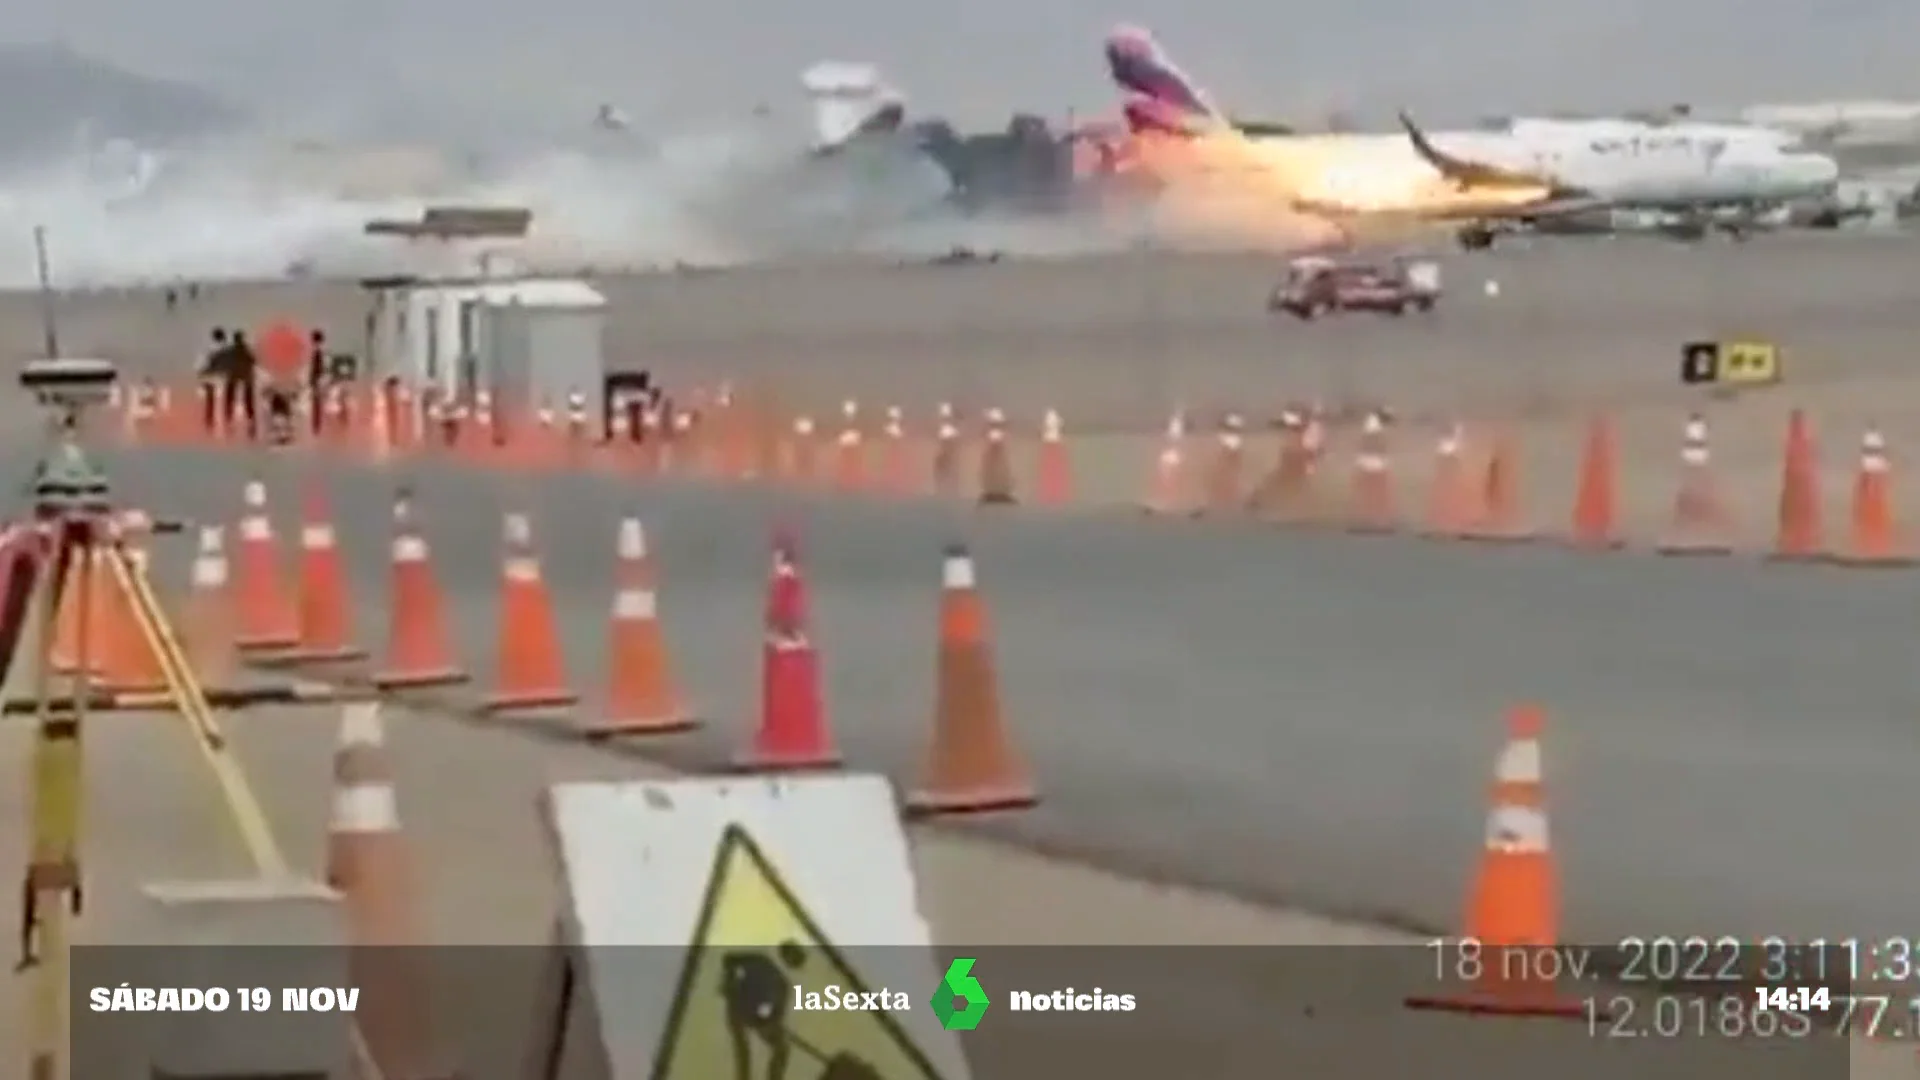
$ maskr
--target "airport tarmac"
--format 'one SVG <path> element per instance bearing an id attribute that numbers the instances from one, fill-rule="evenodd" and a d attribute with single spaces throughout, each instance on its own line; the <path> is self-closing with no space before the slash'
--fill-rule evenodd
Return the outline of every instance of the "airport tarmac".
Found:
<path id="1" fill-rule="evenodd" d="M 590 691 L 611 593 L 611 544 L 619 514 L 636 511 L 650 524 L 663 578 L 663 609 L 686 684 L 715 722 L 698 736 L 660 747 L 669 762 L 718 765 L 746 738 L 754 706 L 767 536 L 775 521 L 801 528 L 834 722 L 852 760 L 911 780 L 930 713 L 939 550 L 957 536 L 973 543 L 997 629 L 1008 714 L 1041 779 L 1047 804 L 992 827 L 1037 847 L 1163 880 L 1204 884 L 1261 900 L 1439 930 L 1455 923 L 1481 827 L 1485 781 L 1508 705 L 1536 699 L 1550 710 L 1549 758 L 1571 933 L 1595 940 L 1636 932 L 1832 935 L 1897 930 L 1909 870 L 1889 858 L 1916 806 L 1904 783 L 1920 704 L 1904 661 L 1920 631 L 1919 578 L 1739 561 L 1676 561 L 1641 555 L 1593 556 L 1550 548 L 1473 548 L 1227 524 L 1192 525 L 1098 515 L 1000 516 L 941 507 L 661 486 L 639 491 L 598 476 L 549 476 L 521 484 L 483 474 L 423 468 L 411 475 L 467 658 L 481 676 L 490 669 L 499 513 L 509 505 L 532 513 L 570 655 Z M 387 559 L 388 478 L 344 470 L 330 474 L 337 516 L 369 635 Z M 168 489 L 181 461 L 156 455 L 119 464 L 125 487 L 199 519 L 229 514 L 244 468 L 214 455 L 195 463 L 192 490 Z"/>
<path id="2" fill-rule="evenodd" d="M 645 516 L 660 552 L 665 617 L 684 681 L 715 723 L 664 757 L 685 765 L 720 759 L 748 730 L 769 522 L 803 523 L 834 720 L 854 762 L 909 776 L 928 715 L 938 549 L 956 535 L 974 543 L 997 628 L 1008 710 L 1049 800 L 1039 811 L 988 826 L 994 834 L 1136 875 L 1213 886 L 1256 900 L 1435 928 L 1453 926 L 1480 829 L 1485 780 L 1505 706 L 1529 698 L 1549 707 L 1548 764 L 1571 937 L 1600 942 L 1628 932 L 1861 937 L 1902 932 L 1911 880 L 1903 857 L 1920 702 L 1907 671 L 1920 616 L 1913 578 L 1739 562 L 1698 563 L 1366 540 L 1228 522 L 1191 525 L 1086 513 L 1001 518 L 926 504 L 889 504 L 562 476 L 517 483 L 460 469 L 410 467 L 471 664 L 485 673 L 500 508 L 531 510 L 580 680 L 589 691 L 606 610 L 614 520 L 628 510 Z M 920 406 L 951 397 L 1146 429 L 1177 399 L 1240 408 L 1305 394 L 1386 396 L 1403 408 L 1506 414 L 1533 404 L 1529 433 L 1569 443 L 1565 418 L 1599 396 L 1631 409 L 1650 441 L 1692 403 L 1673 387 L 1679 340 L 1698 335 L 1769 335 L 1788 352 L 1789 386 L 1714 409 L 1761 512 L 1785 403 L 1806 400 L 1836 433 L 1865 417 L 1892 425 L 1898 456 L 1913 407 L 1903 366 L 1915 330 L 1906 297 L 1920 247 L 1895 240 L 1780 236 L 1735 246 L 1568 242 L 1451 261 L 1454 301 L 1431 328 L 1409 318 L 1276 326 L 1260 307 L 1274 268 L 1260 261 L 1179 259 L 801 273 L 777 270 L 611 284 L 619 353 L 698 379 L 778 375 L 784 390 L 830 402 L 848 393 Z M 484 837 L 544 777 L 635 766 L 517 734 L 469 731 L 432 721 L 412 728 L 400 756 L 424 788 L 513 792 L 497 801 L 414 796 L 408 812 Z M 206 326 L 283 310 L 354 324 L 350 298 L 216 290 L 170 319 L 153 295 L 68 302 L 69 349 L 111 355 L 131 371 L 184 371 Z M 230 520 L 247 462 L 195 451 L 113 456 L 124 492 L 159 513 Z M 328 466 L 363 623 L 370 627 L 384 569 L 389 479 Z M 260 783 L 324 772 L 328 723 L 262 722 Z M 1670 441 L 1628 461 L 1629 482 L 1663 486 Z M 24 353 L 37 339 L 24 302 L 0 339 Z M 467 769 L 447 765 L 455 739 L 482 743 Z M 278 464 L 282 506 L 291 509 L 295 466 Z M 1131 442 L 1112 457 L 1145 465 Z M 427 858 L 462 859 L 454 842 Z"/>
<path id="3" fill-rule="evenodd" d="M 1891 1077 L 1908 1061 L 1898 1046 L 1864 1047 L 1813 1038 L 1796 1046 L 1733 1044 L 1704 1035 L 1663 1041 L 1612 1039 L 1582 1020 L 1546 1024 L 1418 1014 L 1401 1008 L 1401 995 L 1433 990 L 1427 949 L 1374 931 L 1289 915 L 1199 892 L 1132 882 L 932 828 L 913 832 L 921 899 L 943 952 L 962 949 L 982 956 L 976 971 L 994 989 L 1060 980 L 1139 994 L 1140 1008 L 1126 1017 L 1078 1016 L 1051 1023 L 1005 1014 L 967 1040 L 975 1076 L 1044 1077 L 1066 1062 L 1124 1075 L 1161 1075 L 1202 1062 L 1214 1077 L 1267 1076 L 1277 1055 L 1313 1064 L 1317 1075 L 1356 1080 L 1415 1062 L 1452 1062 L 1498 1080 L 1520 1080 L 1550 1066 L 1559 1075 L 1599 1080 L 1631 1062 L 1637 1075 L 1781 1077 Z M 521 869 L 550 857 L 532 804 L 543 786 L 562 779 L 651 779 L 662 770 L 581 747 L 545 747 L 536 756 L 518 734 L 390 708 L 387 731 L 405 825 L 438 955 L 437 1010 L 452 1058 L 475 1080 L 522 1080 L 536 1029 L 537 945 L 546 942 L 557 900 L 552 876 Z M 247 874 L 249 869 L 197 755 L 173 718 L 119 713 L 92 719 L 86 735 L 90 789 L 86 870 L 90 892 L 83 941 L 152 940 L 136 890 L 149 882 Z M 246 713 L 224 725 L 292 862 L 305 870 L 320 865 L 337 710 L 316 707 Z M 18 1032 L 20 979 L 0 980 L 0 1034 Z M 25 753 L 25 724 L 0 728 L 0 755 L 10 762 Z M 9 821 L 24 812 L 25 788 L 9 783 L 0 794 Z M 15 829 L 0 830 L 0 856 L 11 866 L 24 855 Z M 0 1076 L 25 1078 L 19 1054 L 0 1057 Z M 81 1017 L 81 1032 L 102 1032 L 100 1018 Z"/>
<path id="4" fill-rule="evenodd" d="M 1168 401 L 1237 406 L 1284 397 L 1393 391 L 1408 407 L 1479 403 L 1487 397 L 1582 399 L 1600 391 L 1641 395 L 1671 385 L 1678 342 L 1692 337 L 1761 336 L 1779 340 L 1804 375 L 1856 377 L 1899 370 L 1906 358 L 1907 283 L 1920 263 L 1920 242 L 1901 236 L 1785 234 L 1691 246 L 1653 238 L 1541 239 L 1522 246 L 1443 256 L 1446 295 L 1434 319 L 1351 318 L 1303 325 L 1265 312 L 1265 298 L 1283 269 L 1275 258 L 1156 253 L 950 266 L 859 263 L 632 276 L 599 281 L 611 302 L 610 354 L 623 366 L 652 366 L 679 382 L 771 378 L 802 400 L 828 386 L 826 406 L 842 393 L 923 409 L 948 396 L 969 405 L 1056 406 L 1079 424 L 1161 423 Z M 324 326 L 341 348 L 362 349 L 367 300 L 353 285 L 210 286 L 170 316 L 152 290 L 72 295 L 59 308 L 64 349 L 121 357 L 132 371 L 186 374 L 214 325 L 256 325 L 281 312 Z M 42 347 L 36 299 L 16 293 L 0 323 L 0 349 L 26 354 Z"/>

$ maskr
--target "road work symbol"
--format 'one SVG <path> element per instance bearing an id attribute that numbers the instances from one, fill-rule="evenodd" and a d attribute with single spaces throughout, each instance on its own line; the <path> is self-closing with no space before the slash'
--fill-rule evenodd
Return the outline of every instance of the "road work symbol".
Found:
<path id="1" fill-rule="evenodd" d="M 794 1002 L 808 994 L 861 995 L 874 991 L 824 932 L 757 843 L 736 823 L 722 833 L 652 1073 L 652 1080 L 944 1080 L 896 1019 L 883 1009 L 797 1009 Z"/>

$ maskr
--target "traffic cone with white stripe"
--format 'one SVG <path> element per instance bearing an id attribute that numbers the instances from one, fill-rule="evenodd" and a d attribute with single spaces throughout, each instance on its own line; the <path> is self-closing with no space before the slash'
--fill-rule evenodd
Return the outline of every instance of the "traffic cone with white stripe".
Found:
<path id="1" fill-rule="evenodd" d="M 859 493 L 865 490 L 867 483 L 866 457 L 863 432 L 858 402 L 852 399 L 843 400 L 840 427 L 837 437 L 832 482 L 835 490 L 843 494 Z"/>
<path id="2" fill-rule="evenodd" d="M 1836 562 L 1849 566 L 1898 567 L 1915 565 L 1916 560 L 1896 519 L 1891 488 L 1891 466 L 1884 438 L 1878 428 L 1870 427 L 1863 433 L 1852 494 L 1850 529 L 1846 548 L 1833 557 Z"/>
<path id="3" fill-rule="evenodd" d="M 1207 471 L 1203 505 L 1195 510 L 1194 514 L 1229 515 L 1240 511 L 1245 439 L 1243 422 L 1238 414 L 1229 413 L 1221 420 L 1214 457 Z"/>
<path id="4" fill-rule="evenodd" d="M 904 411 L 898 406 L 889 406 L 885 414 L 880 451 L 880 483 L 883 491 L 889 495 L 902 496 L 916 494 L 911 451 L 905 434 Z"/>
<path id="5" fill-rule="evenodd" d="M 160 693 L 167 688 L 165 669 L 137 614 L 130 591 L 137 581 L 147 577 L 149 554 L 117 521 L 109 525 L 110 535 L 125 557 L 126 579 L 110 570 L 101 583 L 105 588 L 102 622 L 94 636 L 99 662 L 97 674 L 99 688 L 110 693 L 138 696 Z"/>
<path id="6" fill-rule="evenodd" d="M 380 689 L 419 688 L 466 682 L 469 676 L 455 660 L 440 588 L 434 577 L 428 543 L 412 519 L 411 499 L 404 491 L 396 494 L 393 510 L 394 535 L 392 544 L 389 598 L 389 629 L 384 664 L 373 680 Z"/>
<path id="7" fill-rule="evenodd" d="M 1727 554 L 1734 550 L 1730 541 L 1731 518 L 1721 494 L 1711 461 L 1711 447 L 1708 423 L 1701 414 L 1690 414 L 1683 427 L 1679 480 L 1674 499 L 1669 528 L 1656 549 L 1662 554 L 1679 555 Z"/>
<path id="8" fill-rule="evenodd" d="M 578 702 L 578 694 L 568 686 L 551 598 L 544 581 L 527 516 L 518 512 L 505 514 L 501 601 L 497 655 L 497 687 L 482 706 L 489 714 L 566 707 Z"/>
<path id="9" fill-rule="evenodd" d="M 1470 525 L 1477 513 L 1477 493 L 1464 458 L 1464 430 L 1460 424 L 1451 424 L 1436 442 L 1425 524 L 1423 535 L 1436 538 L 1458 539 Z"/>
<path id="10" fill-rule="evenodd" d="M 793 537 L 783 534 L 775 538 L 766 608 L 760 721 L 750 748 L 735 761 L 738 767 L 754 771 L 836 768 L 843 758 L 833 741 L 823 702 L 819 657 L 808 631 L 809 606 Z"/>
<path id="11" fill-rule="evenodd" d="M 978 482 L 978 503 L 983 506 L 1007 506 L 1017 503 L 1016 485 L 1010 453 L 1006 441 L 1006 417 L 999 408 L 989 408 L 984 417 L 984 440 L 979 463 Z"/>
<path id="12" fill-rule="evenodd" d="M 1189 499 L 1189 479 L 1187 461 L 1187 428 L 1185 413 L 1177 408 L 1168 420 L 1149 480 L 1146 495 L 1140 506 L 1146 513 L 1157 515 L 1176 515 L 1187 512 Z"/>
<path id="13" fill-rule="evenodd" d="M 802 486 L 810 486 L 816 479 L 817 454 L 818 450 L 815 423 L 810 416 L 802 415 L 794 420 L 786 459 L 788 480 Z"/>
<path id="14" fill-rule="evenodd" d="M 672 678 L 664 636 L 658 617 L 657 587 L 644 528 L 639 519 L 628 517 L 620 522 L 607 666 L 610 683 L 601 714 L 583 727 L 589 736 L 663 734 L 688 730 L 696 725 Z"/>
<path id="15" fill-rule="evenodd" d="M 985 609 L 979 594 L 974 560 L 966 548 L 955 544 L 944 555 L 933 737 L 919 787 L 905 800 L 909 809 L 923 813 L 966 813 L 1023 808 L 1039 801 L 1029 770 L 1013 748 L 1002 713 L 997 675 Z"/>
<path id="16" fill-rule="evenodd" d="M 308 491 L 301 534 L 297 576 L 299 645 L 282 657 L 285 661 L 301 663 L 335 662 L 362 659 L 367 652 L 352 642 L 352 617 L 348 594 L 348 584 L 324 494 L 317 482 Z"/>
<path id="17" fill-rule="evenodd" d="M 1035 477 L 1035 495 L 1039 505 L 1049 507 L 1066 506 L 1072 499 L 1072 468 L 1069 452 L 1063 436 L 1063 422 L 1060 412 L 1049 407 L 1043 414 Z"/>
<path id="18" fill-rule="evenodd" d="M 239 540 L 232 564 L 238 623 L 237 645 L 244 651 L 276 651 L 297 645 L 299 638 L 296 611 L 282 575 L 281 557 L 269 511 L 265 484 L 251 479 L 243 488 L 243 512 L 239 522 Z"/>
<path id="19" fill-rule="evenodd" d="M 1458 941 L 1473 942 L 1474 956 L 1443 957 L 1439 968 L 1442 985 L 1435 993 L 1406 999 L 1409 1008 L 1481 1014 L 1579 1019 L 1587 1014 L 1581 1003 L 1562 995 L 1550 973 L 1534 961 L 1560 945 L 1560 886 L 1548 828 L 1541 747 L 1545 713 L 1536 705 L 1521 705 L 1509 711 L 1507 741 L 1496 762 L 1483 850 L 1468 901 L 1464 930 Z"/>
<path id="20" fill-rule="evenodd" d="M 929 481 L 931 492 L 937 496 L 950 497 L 958 494 L 960 485 L 960 459 L 963 451 L 961 433 L 952 403 L 943 402 L 939 404 L 935 436 L 935 443 L 931 457 Z"/>
<path id="21" fill-rule="evenodd" d="M 420 921 L 422 916 L 415 867 L 402 832 L 392 769 L 386 754 L 383 718 L 378 702 L 356 702 L 344 706 L 334 762 L 334 792 L 326 849 L 326 884 L 339 891 L 348 931 L 347 961 L 350 981 L 361 992 L 354 1023 L 380 1075 L 395 1080 L 450 1080 L 456 1074 L 442 1063 L 432 1009 L 432 985 L 423 961 L 433 953 Z"/>
<path id="22" fill-rule="evenodd" d="M 1359 533 L 1381 533 L 1393 531 L 1397 524 L 1397 513 L 1384 415 L 1377 409 L 1369 411 L 1365 418 L 1353 464 L 1351 500 L 1349 508 L 1349 531 Z"/>
<path id="23" fill-rule="evenodd" d="M 204 526 L 199 529 L 197 551 L 190 571 L 190 588 L 178 624 L 183 647 L 193 671 L 203 687 L 217 688 L 231 686 L 239 667 L 239 653 L 234 640 L 234 624 L 227 558 L 224 549 L 224 529 L 219 526 Z"/>
<path id="24" fill-rule="evenodd" d="M 1265 516 L 1291 521 L 1316 518 L 1321 510 L 1315 479 L 1321 447 L 1321 428 L 1308 409 L 1288 408 L 1282 412 L 1279 449 L 1273 465 L 1257 486 L 1250 502 L 1255 511 Z"/>

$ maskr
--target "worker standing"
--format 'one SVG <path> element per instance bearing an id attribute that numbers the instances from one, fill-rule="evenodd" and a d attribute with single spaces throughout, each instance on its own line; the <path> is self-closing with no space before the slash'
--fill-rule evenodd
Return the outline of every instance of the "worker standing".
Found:
<path id="1" fill-rule="evenodd" d="M 259 360 L 243 331 L 235 330 L 227 347 L 227 361 L 222 389 L 222 415 L 230 430 L 234 424 L 236 410 L 244 415 L 247 440 L 252 441 L 258 437 L 258 398 Z"/>

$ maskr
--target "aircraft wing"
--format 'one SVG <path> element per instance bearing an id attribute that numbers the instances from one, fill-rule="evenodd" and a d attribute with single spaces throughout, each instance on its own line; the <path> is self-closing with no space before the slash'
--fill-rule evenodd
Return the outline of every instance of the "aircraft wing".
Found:
<path id="1" fill-rule="evenodd" d="M 1559 194 L 1543 202 L 1475 214 L 1477 218 L 1499 220 L 1527 220 L 1548 219 L 1581 215 L 1611 208 L 1613 203 L 1604 199 L 1571 192 L 1563 195 Z"/>
<path id="2" fill-rule="evenodd" d="M 1557 187 L 1551 179 L 1529 172 L 1473 160 L 1450 154 L 1436 146 L 1407 113 L 1401 112 L 1398 117 L 1416 153 L 1437 171 L 1462 186 L 1485 187 Z"/>

